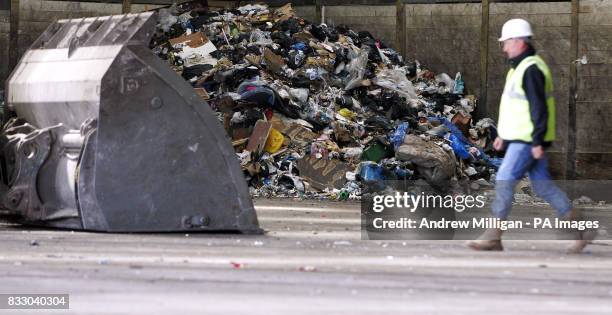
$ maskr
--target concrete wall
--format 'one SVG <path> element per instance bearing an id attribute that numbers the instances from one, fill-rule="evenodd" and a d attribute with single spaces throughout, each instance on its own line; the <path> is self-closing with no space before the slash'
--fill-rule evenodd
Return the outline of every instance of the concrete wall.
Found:
<path id="1" fill-rule="evenodd" d="M 359 31 L 367 30 L 376 38 L 384 42 L 387 46 L 395 48 L 396 40 L 396 6 L 326 6 L 324 9 L 324 21 L 329 25 L 338 25 L 343 24 L 348 25 Z"/>
<path id="2" fill-rule="evenodd" d="M 586 55 L 588 59 L 588 64 L 578 66 L 577 115 L 577 171 L 580 176 L 589 177 L 600 174 L 601 178 L 612 178 L 612 57 L 612 1 L 604 0 L 580 0 L 578 57 Z"/>
<path id="3" fill-rule="evenodd" d="M 53 1 L 39 0 L 20 0 L 20 23 L 18 49 L 19 55 L 23 54 L 38 36 L 47 28 L 50 23 L 59 19 L 120 14 L 122 9 L 122 4 L 79 2 Z M 10 27 L 9 20 L 9 11 L 0 11 L 0 84 L 8 77 L 8 66 L 9 31 Z M 132 7 L 132 12 L 140 12 L 155 8 L 158 6 L 146 5 L 140 5 L 134 4 Z"/>
<path id="4" fill-rule="evenodd" d="M 122 4 L 82 2 L 50 1 L 43 0 L 20 0 L 20 17 L 19 52 L 21 55 L 48 26 L 52 22 L 59 19 L 109 15 L 114 14 L 120 14 L 122 9 Z M 132 12 L 139 12 L 155 8 L 155 6 L 147 5 L 132 5 Z"/>
<path id="5" fill-rule="evenodd" d="M 461 72 L 466 84 L 467 92 L 479 95 L 480 91 L 480 76 L 479 72 L 480 64 L 480 42 L 481 4 L 449 4 L 441 5 L 417 4 L 415 5 L 406 5 L 405 10 L 406 32 L 405 50 L 407 59 L 416 59 L 429 69 L 437 73 L 445 72 L 453 77 L 457 72 Z"/>
<path id="6" fill-rule="evenodd" d="M 75 18 L 91 16 L 96 16 L 121 13 L 121 4 L 110 4 L 88 3 L 39 0 L 20 0 L 19 40 L 18 45 L 19 55 L 23 54 L 33 42 L 48 26 L 52 22 L 59 19 L 70 18 Z"/>
<path id="7" fill-rule="evenodd" d="M 314 6 L 293 6 L 294 9 L 297 15 L 302 18 L 309 21 L 314 22 L 315 22 L 316 18 L 316 7 Z"/>

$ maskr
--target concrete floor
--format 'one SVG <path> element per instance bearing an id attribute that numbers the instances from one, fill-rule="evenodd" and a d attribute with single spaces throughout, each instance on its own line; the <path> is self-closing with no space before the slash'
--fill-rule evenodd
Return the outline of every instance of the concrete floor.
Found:
<path id="1" fill-rule="evenodd" d="M 612 244 L 598 241 L 583 255 L 564 255 L 567 242 L 538 242 L 518 241 L 506 242 L 506 252 L 484 253 L 470 251 L 457 241 L 361 241 L 359 206 L 353 203 L 301 202 L 258 200 L 256 204 L 261 226 L 269 232 L 262 236 L 186 234 L 102 234 L 47 230 L 25 230 L 0 223 L 0 293 L 70 293 L 71 310 L 48 311 L 0 310 L 0 314 L 306 314 L 487 314 L 499 314 L 612 314 Z"/>

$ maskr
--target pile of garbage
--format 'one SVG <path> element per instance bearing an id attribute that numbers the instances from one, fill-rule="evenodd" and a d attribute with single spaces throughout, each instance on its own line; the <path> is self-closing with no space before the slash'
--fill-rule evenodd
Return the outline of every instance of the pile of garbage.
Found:
<path id="1" fill-rule="evenodd" d="M 306 198 L 359 199 L 365 184 L 384 184 L 384 180 L 423 180 L 433 184 L 468 179 L 475 181 L 475 189 L 489 184 L 501 160 L 490 155 L 492 143 L 497 134 L 493 120 L 486 118 L 474 122 L 471 115 L 477 104 L 476 97 L 467 94 L 461 75 L 434 74 L 416 61 L 405 61 L 402 56 L 366 31 L 357 32 L 344 25 L 334 27 L 310 22 L 297 17 L 290 3 L 276 10 L 263 5 L 248 5 L 229 10 L 210 10 L 193 1 L 159 10 L 158 29 L 151 43 L 151 49 L 194 87 L 195 91 L 214 109 L 233 143 L 253 196 L 285 196 Z"/>

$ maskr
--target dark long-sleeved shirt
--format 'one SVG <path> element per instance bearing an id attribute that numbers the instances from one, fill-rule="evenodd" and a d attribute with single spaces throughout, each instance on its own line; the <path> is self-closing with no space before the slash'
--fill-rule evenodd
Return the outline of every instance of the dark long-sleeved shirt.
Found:
<path id="1" fill-rule="evenodd" d="M 523 88 L 530 106 L 530 112 L 534 130 L 532 134 L 532 145 L 535 146 L 541 145 L 548 148 L 552 143 L 544 141 L 544 137 L 547 131 L 548 111 L 546 99 L 545 82 L 545 77 L 541 70 L 536 65 L 532 65 L 527 68 L 523 80 Z M 520 55 L 509 60 L 512 67 L 516 68 L 526 57 L 535 55 L 535 49 L 530 46 L 527 50 Z"/>

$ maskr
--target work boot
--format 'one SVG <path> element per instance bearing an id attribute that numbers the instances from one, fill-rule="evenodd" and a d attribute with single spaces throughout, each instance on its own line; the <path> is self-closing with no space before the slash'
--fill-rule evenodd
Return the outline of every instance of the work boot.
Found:
<path id="1" fill-rule="evenodd" d="M 580 254 L 592 239 L 593 240 L 595 236 L 595 231 L 591 231 L 585 230 L 586 231 L 575 230 L 573 233 L 575 241 L 568 247 L 567 252 L 569 254 Z M 562 218 L 563 220 L 572 221 L 581 221 L 582 217 L 579 209 L 573 208 L 567 215 Z"/>
<path id="2" fill-rule="evenodd" d="M 488 229 L 476 240 L 471 241 L 467 243 L 467 246 L 475 250 L 484 251 L 502 251 L 503 249 L 501 240 L 502 230 L 497 228 L 493 229 Z"/>

